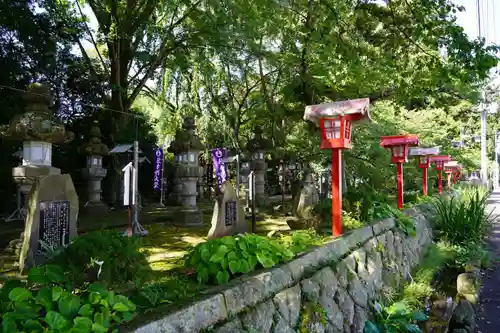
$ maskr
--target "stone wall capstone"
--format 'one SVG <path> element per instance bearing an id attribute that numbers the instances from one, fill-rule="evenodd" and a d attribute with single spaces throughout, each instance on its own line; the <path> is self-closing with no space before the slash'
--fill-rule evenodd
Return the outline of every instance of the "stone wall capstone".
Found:
<path id="1" fill-rule="evenodd" d="M 404 212 L 416 221 L 417 237 L 407 237 L 396 229 L 394 218 L 386 219 L 369 226 L 352 231 L 285 264 L 260 273 L 235 279 L 227 286 L 207 297 L 179 310 L 145 324 L 136 323 L 136 328 L 128 332 L 145 333 L 192 333 L 199 332 L 232 333 L 242 332 L 281 333 L 307 332 L 314 333 L 362 333 L 365 322 L 371 313 L 370 302 L 379 299 L 388 288 L 396 289 L 402 286 L 410 277 L 411 268 L 418 264 L 426 248 L 432 241 L 432 231 L 426 218 L 416 208 L 410 208 Z"/>

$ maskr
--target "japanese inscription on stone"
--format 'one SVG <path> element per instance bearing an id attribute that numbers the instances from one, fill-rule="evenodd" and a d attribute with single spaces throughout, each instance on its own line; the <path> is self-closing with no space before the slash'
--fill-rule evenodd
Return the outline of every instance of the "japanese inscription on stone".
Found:
<path id="1" fill-rule="evenodd" d="M 42 201 L 39 203 L 40 207 L 40 217 L 39 240 L 51 247 L 55 249 L 69 244 L 70 240 L 70 201 Z M 38 249 L 41 249 L 40 244 Z"/>
<path id="2" fill-rule="evenodd" d="M 237 219 L 237 212 L 236 201 L 231 200 L 233 201 L 229 201 L 225 202 L 225 225 L 227 226 L 231 226 L 235 224 Z"/>

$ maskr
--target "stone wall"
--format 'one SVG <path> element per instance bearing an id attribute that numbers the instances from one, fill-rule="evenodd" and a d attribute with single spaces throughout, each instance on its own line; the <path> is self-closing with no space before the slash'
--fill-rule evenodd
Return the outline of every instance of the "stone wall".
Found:
<path id="1" fill-rule="evenodd" d="M 387 219 L 367 227 L 355 230 L 290 262 L 266 271 L 237 279 L 206 298 L 177 311 L 130 331 L 141 333 L 191 333 L 198 332 L 235 333 L 239 332 L 256 333 L 288 333 L 299 332 L 320 333 L 324 332 L 345 333 L 357 333 L 363 331 L 365 321 L 371 312 L 370 301 L 380 298 L 384 293 L 401 286 L 409 278 L 411 268 L 417 264 L 426 247 L 432 240 L 430 227 L 424 216 L 415 209 L 410 209 L 405 212 L 415 220 L 417 225 L 417 237 L 407 237 L 395 229 L 395 219 Z"/>

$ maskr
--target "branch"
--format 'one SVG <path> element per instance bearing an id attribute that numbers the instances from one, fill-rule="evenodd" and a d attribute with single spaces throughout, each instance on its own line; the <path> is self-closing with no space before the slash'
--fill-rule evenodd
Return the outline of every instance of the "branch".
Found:
<path id="1" fill-rule="evenodd" d="M 162 43 L 157 58 L 151 61 L 148 69 L 142 78 L 137 86 L 135 87 L 127 101 L 129 105 L 135 100 L 147 81 L 165 58 L 169 52 L 177 48 L 184 40 L 179 40 L 174 42 L 172 47 L 168 48 L 167 43 L 169 42 L 168 37 Z M 170 36 L 173 29 L 184 21 L 201 2 L 201 0 L 199 0 L 190 7 L 184 14 L 181 18 L 178 19 L 175 23 L 170 26 L 166 35 Z"/>
<path id="2" fill-rule="evenodd" d="M 92 43 L 97 53 L 102 65 L 105 72 L 109 74 L 109 73 L 108 69 L 98 48 L 97 44 L 89 27 L 85 18 L 86 17 L 83 12 L 78 0 L 75 0 L 76 3 L 81 16 L 84 20 L 84 24 L 89 35 Z"/>

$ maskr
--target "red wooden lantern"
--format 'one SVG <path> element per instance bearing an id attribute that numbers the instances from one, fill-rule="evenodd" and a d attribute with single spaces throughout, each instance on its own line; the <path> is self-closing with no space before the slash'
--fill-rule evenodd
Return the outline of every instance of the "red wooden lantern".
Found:
<path id="1" fill-rule="evenodd" d="M 353 117 L 350 115 L 343 116 L 339 116 L 330 118 L 320 118 L 320 126 L 322 134 L 321 149 L 348 149 L 352 148 L 351 141 L 352 125 Z"/>
<path id="2" fill-rule="evenodd" d="M 341 235 L 342 231 L 342 149 L 348 149 L 352 148 L 351 142 L 352 128 L 352 123 L 365 119 L 370 119 L 369 114 L 369 98 L 343 101 L 338 102 L 307 106 L 304 115 L 304 120 L 311 121 L 321 128 L 321 149 L 332 149 L 332 236 L 335 237 Z"/>
<path id="3" fill-rule="evenodd" d="M 427 181 L 428 177 L 428 169 L 430 165 L 430 156 L 439 154 L 441 148 L 437 147 L 431 148 L 410 148 L 409 153 L 410 156 L 414 156 L 418 158 L 418 165 L 422 170 L 423 193 L 424 197 L 428 195 L 428 185 Z"/>
<path id="4" fill-rule="evenodd" d="M 419 142 L 417 135 L 408 134 L 408 135 L 389 136 L 385 136 L 381 137 L 380 146 L 386 148 L 390 148 L 392 153 L 392 163 L 396 163 L 397 171 L 397 186 L 398 192 L 397 196 L 398 204 L 398 208 L 402 209 L 404 204 L 403 199 L 403 168 L 402 164 L 407 161 L 408 154 L 408 150 L 409 146 L 417 146 Z"/>
<path id="5" fill-rule="evenodd" d="M 451 157 L 448 155 L 438 155 L 436 156 L 431 156 L 431 160 L 430 161 L 435 164 L 435 168 L 438 172 L 438 192 L 442 194 L 442 171 L 444 167 L 445 162 L 451 161 Z"/>

